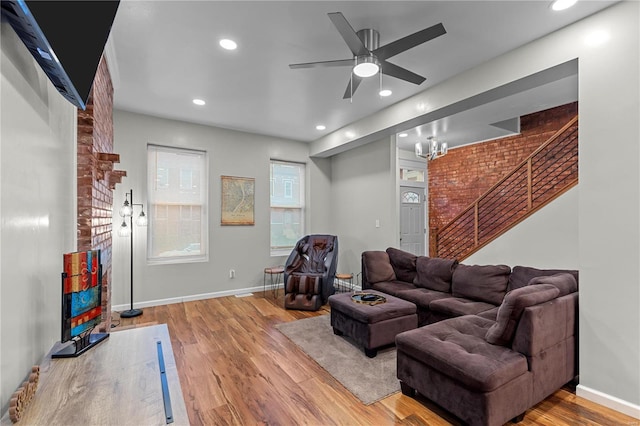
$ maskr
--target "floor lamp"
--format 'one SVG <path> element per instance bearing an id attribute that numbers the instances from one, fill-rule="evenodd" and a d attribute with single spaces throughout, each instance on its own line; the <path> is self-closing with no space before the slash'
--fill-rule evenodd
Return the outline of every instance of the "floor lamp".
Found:
<path id="1" fill-rule="evenodd" d="M 130 238 L 130 309 L 120 313 L 120 318 L 130 318 L 142 315 L 143 311 L 140 309 L 133 309 L 133 256 L 133 206 L 141 206 L 141 212 L 136 221 L 137 226 L 147 226 L 147 219 L 144 212 L 144 205 L 140 203 L 137 204 L 133 202 L 133 191 L 131 190 L 125 194 L 125 200 L 120 210 L 120 214 L 123 218 L 123 221 L 118 232 L 119 236 Z M 129 225 L 127 225 L 126 220 L 127 216 L 129 219 Z"/>

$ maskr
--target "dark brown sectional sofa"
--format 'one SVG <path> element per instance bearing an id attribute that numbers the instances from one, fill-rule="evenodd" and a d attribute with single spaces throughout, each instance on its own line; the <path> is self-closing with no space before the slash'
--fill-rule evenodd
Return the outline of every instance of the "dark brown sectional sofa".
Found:
<path id="1" fill-rule="evenodd" d="M 453 260 L 416 256 L 394 248 L 383 251 L 367 251 L 362 254 L 362 290 L 374 289 L 414 303 L 417 308 L 419 328 L 398 334 L 396 340 L 398 358 L 397 373 L 404 395 L 414 396 L 417 391 L 471 425 L 500 425 L 512 419 L 522 419 L 525 411 L 547 397 L 577 376 L 577 338 L 578 270 L 538 269 L 524 266 L 488 265 L 465 265 Z"/>

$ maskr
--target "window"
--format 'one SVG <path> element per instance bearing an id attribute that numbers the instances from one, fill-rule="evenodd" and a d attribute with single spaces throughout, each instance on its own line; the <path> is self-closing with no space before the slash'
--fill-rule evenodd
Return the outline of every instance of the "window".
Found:
<path id="1" fill-rule="evenodd" d="M 271 214 L 271 256 L 288 255 L 299 239 L 305 235 L 304 221 L 304 207 L 305 193 L 304 188 L 305 164 L 272 160 L 270 164 L 270 177 L 272 188 L 270 200 Z"/>
<path id="2" fill-rule="evenodd" d="M 405 203 L 419 204 L 420 202 L 420 196 L 418 193 L 410 191 L 406 191 L 402 193 L 402 202 Z"/>
<path id="3" fill-rule="evenodd" d="M 419 170 L 406 167 L 400 167 L 400 179 L 405 181 L 420 182 L 425 182 L 424 176 L 425 174 L 424 170 Z"/>
<path id="4" fill-rule="evenodd" d="M 149 205 L 148 260 L 152 263 L 172 263 L 190 261 L 207 261 L 207 213 L 208 209 L 207 194 L 207 161 L 206 152 L 191 150 L 148 145 L 148 201 Z"/>

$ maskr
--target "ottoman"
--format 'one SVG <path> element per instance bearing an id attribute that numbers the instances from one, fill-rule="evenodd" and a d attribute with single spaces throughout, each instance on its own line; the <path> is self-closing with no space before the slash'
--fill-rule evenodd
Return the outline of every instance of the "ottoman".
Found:
<path id="1" fill-rule="evenodd" d="M 334 294 L 328 299 L 331 310 L 331 324 L 336 335 L 345 335 L 351 337 L 359 345 L 363 347 L 366 355 L 371 358 L 376 356 L 378 348 L 395 343 L 395 336 L 399 333 L 417 328 L 418 322 L 415 304 L 374 290 L 367 290 L 367 293 L 377 294 L 386 298 L 386 303 L 371 305 L 354 302 L 351 298 L 351 293 Z"/>

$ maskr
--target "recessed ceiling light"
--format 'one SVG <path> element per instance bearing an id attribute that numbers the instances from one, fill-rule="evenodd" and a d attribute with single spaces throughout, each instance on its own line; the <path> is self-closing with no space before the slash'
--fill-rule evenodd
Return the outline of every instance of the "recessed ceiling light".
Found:
<path id="1" fill-rule="evenodd" d="M 193 99 L 193 101 L 192 101 L 195 105 L 202 106 L 206 104 L 206 102 L 204 100 L 200 99 Z"/>
<path id="2" fill-rule="evenodd" d="M 392 91 L 388 89 L 384 89 L 380 91 L 379 94 L 382 97 L 387 97 L 391 95 L 392 93 Z"/>
<path id="3" fill-rule="evenodd" d="M 576 4 L 577 0 L 555 0 L 552 4 L 551 8 L 555 11 L 559 11 L 567 9 L 571 7 Z"/>
<path id="4" fill-rule="evenodd" d="M 316 129 L 319 130 L 325 130 L 326 128 L 326 126 L 321 124 L 317 125 L 316 124 Z"/>
<path id="5" fill-rule="evenodd" d="M 397 135 L 402 138 L 409 136 L 408 135 L 407 133 L 406 133 L 401 133 Z"/>
<path id="6" fill-rule="evenodd" d="M 235 50 L 237 47 L 237 43 L 232 40 L 228 39 L 221 39 L 219 42 L 220 46 L 227 50 Z"/>

